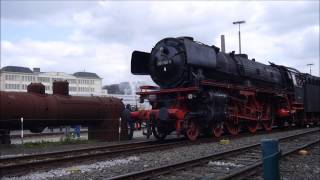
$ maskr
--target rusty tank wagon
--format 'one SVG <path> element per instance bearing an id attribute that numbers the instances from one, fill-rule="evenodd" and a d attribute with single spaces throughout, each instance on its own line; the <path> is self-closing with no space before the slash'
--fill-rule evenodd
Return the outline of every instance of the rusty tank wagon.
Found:
<path id="1" fill-rule="evenodd" d="M 23 118 L 23 123 L 24 129 L 29 129 L 31 132 L 38 133 L 42 132 L 45 127 L 51 126 L 74 125 L 81 125 L 88 126 L 88 139 L 110 140 L 110 141 L 119 139 L 119 125 L 121 116 L 124 106 L 121 99 L 110 97 L 86 96 L 73 96 L 69 95 L 68 81 L 55 81 L 53 84 L 53 94 L 46 94 L 44 85 L 40 83 L 31 83 L 27 88 L 27 92 L 9 92 L 1 91 L 0 94 L 1 101 L 0 102 L 0 137 L 2 144 L 6 144 L 10 143 L 10 130 L 19 130 L 21 127 L 21 118 Z"/>

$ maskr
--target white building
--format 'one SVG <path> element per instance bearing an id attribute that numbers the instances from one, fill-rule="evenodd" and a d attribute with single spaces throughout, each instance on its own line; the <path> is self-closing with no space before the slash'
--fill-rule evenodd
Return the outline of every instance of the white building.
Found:
<path id="1" fill-rule="evenodd" d="M 27 67 L 11 66 L 6 66 L 1 69 L 0 74 L 0 91 L 16 91 L 27 92 L 27 86 L 32 82 L 36 82 L 44 84 L 46 93 L 51 94 L 52 92 L 52 82 L 59 80 L 65 80 L 69 82 L 69 93 L 72 95 L 98 95 L 98 96 L 107 94 L 107 91 L 102 89 L 102 79 L 97 74 L 88 72 L 77 72 L 71 75 L 61 72 L 40 72 L 40 68 L 34 68 L 33 71 Z"/>

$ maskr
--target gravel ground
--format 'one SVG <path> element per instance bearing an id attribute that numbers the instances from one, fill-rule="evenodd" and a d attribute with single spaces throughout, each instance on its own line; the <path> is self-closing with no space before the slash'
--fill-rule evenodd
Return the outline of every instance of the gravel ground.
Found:
<path id="1" fill-rule="evenodd" d="M 14 179 L 102 179 L 131 172 L 140 170 L 169 164 L 211 154 L 217 152 L 237 147 L 240 145 L 247 145 L 260 142 L 261 139 L 266 138 L 276 138 L 285 135 L 295 134 L 304 131 L 302 130 L 294 130 L 287 132 L 279 132 L 268 134 L 258 135 L 249 137 L 245 137 L 237 139 L 231 139 L 229 144 L 220 144 L 216 142 L 212 143 L 208 143 L 199 145 L 187 146 L 171 149 L 140 154 L 136 154 L 135 156 L 125 156 L 109 159 L 92 164 L 82 165 L 78 165 L 73 167 L 56 169 L 45 173 L 41 173 L 40 178 L 36 172 L 25 176 L 13 178 Z M 109 163 L 112 162 L 121 162 L 124 161 L 127 163 Z"/>
<path id="2" fill-rule="evenodd" d="M 293 154 L 286 157 L 280 160 L 280 175 L 282 180 L 320 180 L 320 145 L 319 143 L 305 150 L 307 150 L 307 155 L 302 155 L 298 153 Z M 250 178 L 250 179 L 257 180 L 263 180 L 262 173 L 261 175 L 255 176 Z"/>
<path id="3" fill-rule="evenodd" d="M 297 153 L 293 155 L 287 157 L 280 161 L 280 167 L 281 175 L 282 179 L 287 180 L 298 180 L 305 179 L 316 180 L 320 180 L 320 144 L 318 143 L 317 145 L 312 147 L 312 148 L 307 149 L 308 153 L 307 155 L 301 155 Z"/>

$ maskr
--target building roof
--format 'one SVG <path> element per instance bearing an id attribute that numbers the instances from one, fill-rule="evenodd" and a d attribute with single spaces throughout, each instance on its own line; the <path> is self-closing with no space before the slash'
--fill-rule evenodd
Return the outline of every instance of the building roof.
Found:
<path id="1" fill-rule="evenodd" d="M 100 78 L 96 73 L 86 72 L 77 72 L 73 74 L 73 75 L 77 77 L 88 78 Z"/>
<path id="2" fill-rule="evenodd" d="M 33 73 L 33 72 L 30 68 L 17 66 L 6 66 L 2 68 L 1 71 L 12 72 L 28 73 Z"/>

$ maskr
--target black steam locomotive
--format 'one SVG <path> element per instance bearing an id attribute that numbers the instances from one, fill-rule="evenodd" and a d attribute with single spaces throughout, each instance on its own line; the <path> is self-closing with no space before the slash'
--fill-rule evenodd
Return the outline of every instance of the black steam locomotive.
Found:
<path id="1" fill-rule="evenodd" d="M 136 120 L 147 122 L 156 138 L 162 139 L 171 132 L 176 131 L 178 135 L 183 134 L 193 141 L 200 133 L 211 134 L 219 136 L 225 131 L 235 135 L 241 130 L 247 130 L 254 133 L 261 126 L 267 130 L 271 130 L 273 125 L 283 126 L 286 124 L 293 125 L 319 124 L 320 112 L 320 78 L 302 73 L 295 69 L 271 63 L 267 65 L 249 59 L 246 54 L 225 53 L 215 46 L 209 46 L 193 40 L 191 37 L 181 37 L 179 38 L 166 38 L 158 42 L 150 53 L 134 51 L 132 55 L 131 66 L 131 72 L 136 75 L 150 75 L 153 80 L 161 88 L 153 87 L 142 87 L 142 91 L 138 93 L 142 101 L 147 99 L 152 106 L 152 110 L 147 110 L 132 112 L 131 117 Z"/>

